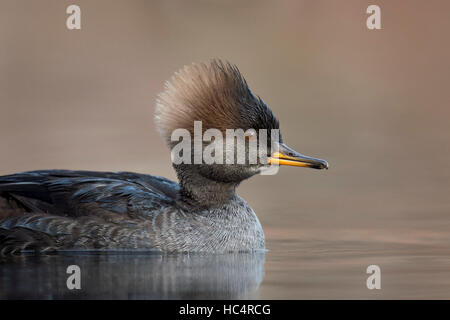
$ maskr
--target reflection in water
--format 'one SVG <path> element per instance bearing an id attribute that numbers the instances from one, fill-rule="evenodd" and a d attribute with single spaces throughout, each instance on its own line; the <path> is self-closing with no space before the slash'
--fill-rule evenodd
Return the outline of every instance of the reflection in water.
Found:
<path id="1" fill-rule="evenodd" d="M 233 299 L 246 298 L 257 289 L 263 278 L 265 256 L 263 252 L 215 255 L 189 255 L 185 254 L 173 255 L 149 254 L 72 254 L 37 256 L 26 256 L 10 257 L 0 260 L 0 299 L 160 299 Z M 65 271 L 69 265 L 78 265 L 81 270 L 81 290 L 67 290 L 66 282 L 69 275 Z"/>

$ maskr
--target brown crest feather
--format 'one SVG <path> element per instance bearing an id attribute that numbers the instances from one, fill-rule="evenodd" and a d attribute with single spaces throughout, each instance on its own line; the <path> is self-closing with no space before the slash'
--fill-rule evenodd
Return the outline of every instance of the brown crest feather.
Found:
<path id="1" fill-rule="evenodd" d="M 165 85 L 165 90 L 159 94 L 156 107 L 155 119 L 158 130 L 164 139 L 169 142 L 171 134 L 175 129 L 183 128 L 193 132 L 194 121 L 202 121 L 203 131 L 212 128 L 222 130 L 235 128 L 241 122 L 241 108 L 250 102 L 255 103 L 259 101 L 251 92 L 245 80 L 235 65 L 219 60 L 213 60 L 207 63 L 192 64 L 177 72 Z"/>

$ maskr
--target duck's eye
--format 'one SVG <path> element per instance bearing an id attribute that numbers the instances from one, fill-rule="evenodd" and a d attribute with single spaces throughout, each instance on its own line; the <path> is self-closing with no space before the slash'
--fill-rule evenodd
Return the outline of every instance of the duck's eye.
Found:
<path id="1" fill-rule="evenodd" d="M 256 131 L 257 130 L 252 129 L 248 129 L 244 134 L 246 140 L 248 141 L 256 139 L 257 136 Z"/>

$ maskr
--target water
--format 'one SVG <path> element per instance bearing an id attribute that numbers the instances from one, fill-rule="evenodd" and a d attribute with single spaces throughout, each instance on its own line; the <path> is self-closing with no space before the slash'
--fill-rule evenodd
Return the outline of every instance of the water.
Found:
<path id="1" fill-rule="evenodd" d="M 264 276 L 264 252 L 257 252 L 250 254 L 204 255 L 181 254 L 169 255 L 138 253 L 106 253 L 96 254 L 91 252 L 87 254 L 63 254 L 47 256 L 22 256 L 4 260 L 0 272 L 0 298 L 5 299 L 165 299 L 237 299 L 249 297 L 256 292 Z M 69 265 L 78 265 L 82 275 L 81 289 L 72 291 L 67 288 L 66 282 L 69 275 L 66 271 Z"/>
<path id="2" fill-rule="evenodd" d="M 319 241 L 279 240 L 273 239 L 272 250 L 264 252 L 211 255 L 187 254 L 165 255 L 151 252 L 69 253 L 36 256 L 31 255 L 3 258 L 0 264 L 0 299 L 400 299 L 441 299 L 450 297 L 450 258 L 447 250 L 421 246 L 378 244 L 353 241 Z M 366 267 L 372 263 L 380 265 L 382 276 L 382 290 L 369 290 L 366 286 Z M 81 290 L 68 290 L 66 283 L 69 276 L 66 272 L 68 265 L 79 265 L 81 272 Z"/>

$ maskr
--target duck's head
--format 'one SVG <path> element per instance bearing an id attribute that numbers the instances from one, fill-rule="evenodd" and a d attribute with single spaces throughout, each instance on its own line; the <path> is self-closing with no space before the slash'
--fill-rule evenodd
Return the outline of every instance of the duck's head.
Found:
<path id="1" fill-rule="evenodd" d="M 282 165 L 323 169 L 327 169 L 329 165 L 326 161 L 305 156 L 286 146 L 281 137 L 279 122 L 272 112 L 260 97 L 254 95 L 236 66 L 217 60 L 213 60 L 207 63 L 193 64 L 179 71 L 166 83 L 165 88 L 158 98 L 155 116 L 157 128 L 172 150 L 172 160 L 180 180 L 197 175 L 216 182 L 231 183 L 235 184 L 274 165 Z M 255 163 L 255 151 L 258 156 Z M 185 138 L 188 133 L 190 141 Z M 226 151 L 235 150 L 231 154 Z M 231 140 L 231 133 L 235 134 Z M 179 144 L 184 141 L 184 145 Z"/>

